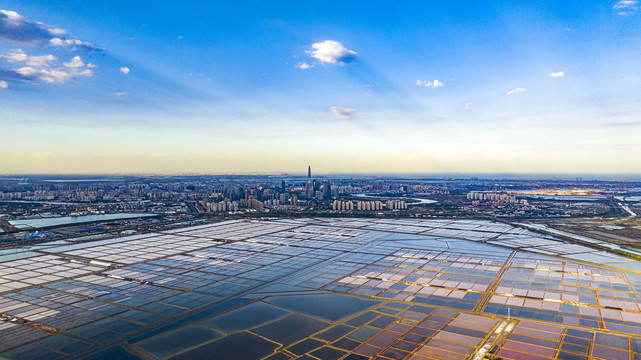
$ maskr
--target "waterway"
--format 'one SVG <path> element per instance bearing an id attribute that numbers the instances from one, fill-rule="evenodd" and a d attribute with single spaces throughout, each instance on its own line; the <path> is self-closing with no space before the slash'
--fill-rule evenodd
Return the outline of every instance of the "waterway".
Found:
<path id="1" fill-rule="evenodd" d="M 598 201 L 605 200 L 605 197 L 593 196 L 587 196 L 579 195 L 575 196 L 569 195 L 540 195 L 528 194 L 515 193 L 511 194 L 521 198 L 525 198 L 545 200 L 566 201 Z"/>
<path id="2" fill-rule="evenodd" d="M 516 225 L 521 225 L 532 229 L 546 232 L 571 238 L 578 240 L 599 245 L 599 246 L 619 251 L 638 256 L 641 256 L 641 252 L 629 248 L 603 241 L 567 232 L 551 228 L 544 224 L 533 224 L 519 223 Z"/>
<path id="3" fill-rule="evenodd" d="M 95 215 L 73 216 L 46 218 L 15 220 L 9 220 L 9 223 L 19 229 L 35 229 L 63 225 L 67 225 L 99 221 L 114 220 L 134 218 L 154 216 L 158 216 L 155 214 L 127 213 L 121 213 L 119 214 L 105 214 Z"/>
<path id="4" fill-rule="evenodd" d="M 383 200 L 401 200 L 406 201 L 407 205 L 409 206 L 413 205 L 430 204 L 437 203 L 437 201 L 436 200 L 416 198 L 396 198 L 370 195 L 362 193 L 363 194 L 353 194 L 353 196 L 372 199 Z"/>
<path id="5" fill-rule="evenodd" d="M 33 200 L 35 201 L 27 200 L 0 200 L 0 202 L 14 203 L 33 204 L 38 204 L 59 205 L 86 205 L 86 203 L 82 203 L 78 202 L 77 203 L 71 202 L 63 202 L 49 201 L 45 201 Z"/>
<path id="6" fill-rule="evenodd" d="M 618 203 L 619 206 L 630 215 L 626 218 L 623 220 L 628 220 L 637 216 L 638 215 L 634 212 L 627 206 L 620 203 Z"/>

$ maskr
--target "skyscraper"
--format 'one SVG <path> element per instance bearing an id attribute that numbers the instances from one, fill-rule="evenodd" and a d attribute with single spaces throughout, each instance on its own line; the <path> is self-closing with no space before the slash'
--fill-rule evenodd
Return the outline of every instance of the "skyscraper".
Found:
<path id="1" fill-rule="evenodd" d="M 313 190 L 311 180 L 311 166 L 308 166 L 308 181 L 306 187 L 306 191 L 307 199 L 310 200 L 313 196 Z"/>

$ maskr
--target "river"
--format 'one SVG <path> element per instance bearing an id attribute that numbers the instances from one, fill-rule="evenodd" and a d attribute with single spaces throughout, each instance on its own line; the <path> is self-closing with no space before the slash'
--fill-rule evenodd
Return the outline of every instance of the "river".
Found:
<path id="1" fill-rule="evenodd" d="M 438 201 L 429 199 L 411 198 L 398 198 L 379 196 L 374 196 L 362 193 L 363 194 L 352 194 L 353 196 L 367 198 L 371 199 L 386 200 L 399 200 L 406 201 L 407 206 L 425 204 L 429 204 L 438 203 L 436 202 Z"/>
<path id="2" fill-rule="evenodd" d="M 134 218 L 143 217 L 158 216 L 154 214 L 128 213 L 121 213 L 119 214 L 105 214 L 95 215 L 73 216 L 34 219 L 14 220 L 9 220 L 9 223 L 19 229 L 35 229 L 54 226 L 75 224 L 82 223 L 111 220 Z"/>

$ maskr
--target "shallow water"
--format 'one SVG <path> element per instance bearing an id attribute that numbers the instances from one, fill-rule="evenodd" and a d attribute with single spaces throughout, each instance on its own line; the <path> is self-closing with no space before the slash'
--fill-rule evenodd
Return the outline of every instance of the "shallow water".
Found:
<path id="1" fill-rule="evenodd" d="M 298 314 L 295 314 L 288 317 L 266 325 L 262 326 L 252 331 L 255 333 L 271 340 L 275 341 L 284 345 L 288 345 L 305 338 L 312 334 L 317 332 L 329 326 L 329 324 L 309 317 Z"/>
<path id="2" fill-rule="evenodd" d="M 220 360 L 250 360 L 259 359 L 273 352 L 279 345 L 252 334 L 244 332 L 234 334 L 181 354 L 170 359 L 191 360 L 203 359 Z"/>
<path id="3" fill-rule="evenodd" d="M 368 309 L 381 303 L 381 301 L 372 300 L 340 294 L 321 294 L 319 295 L 307 295 L 287 296 L 273 297 L 266 300 L 267 302 L 302 313 L 330 321 L 339 321 L 350 316 Z"/>
<path id="4" fill-rule="evenodd" d="M 257 302 L 215 317 L 211 319 L 203 321 L 202 324 L 229 333 L 252 328 L 283 317 L 291 314 L 291 312 L 262 302 Z"/>
<path id="5" fill-rule="evenodd" d="M 164 334 L 151 340 L 138 345 L 138 347 L 156 358 L 165 358 L 185 350 L 221 337 L 223 334 L 219 332 L 203 326 L 193 325 L 170 333 Z"/>

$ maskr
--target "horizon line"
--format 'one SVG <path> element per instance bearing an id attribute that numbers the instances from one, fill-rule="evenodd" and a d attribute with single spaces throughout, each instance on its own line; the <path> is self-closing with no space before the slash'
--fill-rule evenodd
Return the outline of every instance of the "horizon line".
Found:
<path id="1" fill-rule="evenodd" d="M 422 177 L 459 177 L 466 178 L 481 177 L 485 178 L 490 177 L 525 177 L 529 176 L 539 178 L 547 176 L 558 177 L 569 177 L 573 178 L 594 177 L 602 178 L 607 177 L 623 177 L 629 180 L 633 179 L 637 179 L 641 180 L 641 174 L 635 173 L 618 173 L 596 172 L 592 173 L 552 172 L 437 172 L 334 172 L 322 172 L 312 173 L 312 176 L 327 177 L 350 176 L 377 177 L 397 177 L 401 176 Z M 161 177 L 172 176 L 176 177 L 183 176 L 296 176 L 307 177 L 307 171 L 302 172 L 191 172 L 153 173 L 145 172 L 135 173 L 119 172 L 111 173 L 15 173 L 0 174 L 0 179 L 10 177 L 46 177 L 50 176 L 57 177 L 68 177 L 72 176 L 85 177 Z M 590 179 L 580 179 L 585 181 Z M 611 179 L 614 180 L 623 180 L 621 179 Z"/>

